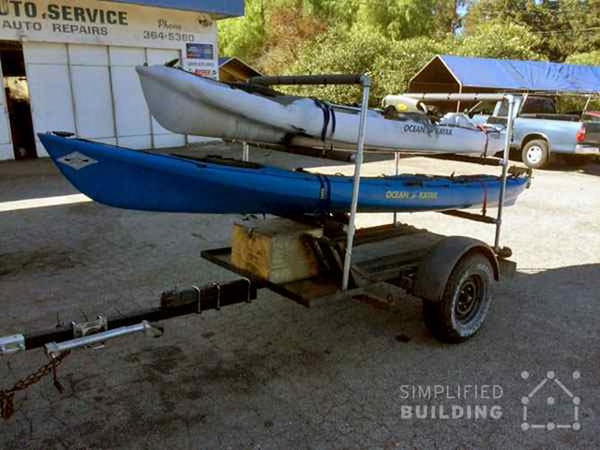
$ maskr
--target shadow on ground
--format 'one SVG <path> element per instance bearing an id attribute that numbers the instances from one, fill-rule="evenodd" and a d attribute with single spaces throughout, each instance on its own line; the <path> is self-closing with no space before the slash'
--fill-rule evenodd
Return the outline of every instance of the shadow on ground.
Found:
<path id="1" fill-rule="evenodd" d="M 65 394 L 52 392 L 49 381 L 18 400 L 18 415 L 3 425 L 0 434 L 5 448 L 126 446 L 158 448 L 168 440 L 174 448 L 244 447 L 289 448 L 333 446 L 362 447 L 390 446 L 394 442 L 416 447 L 427 445 L 431 437 L 452 446 L 490 446 L 490 433 L 502 447 L 503 435 L 513 443 L 538 446 L 559 441 L 565 445 L 598 442 L 592 421 L 600 412 L 592 409 L 600 393 L 593 374 L 600 370 L 597 293 L 600 289 L 600 263 L 519 274 L 497 289 L 492 313 L 481 334 L 461 346 L 436 343 L 424 327 L 418 302 L 400 303 L 384 310 L 355 302 L 336 302 L 311 311 L 265 294 L 256 303 L 168 323 L 166 336 L 155 342 L 139 340 L 109 346 L 104 352 L 76 352 L 61 371 Z M 575 442 L 569 433 L 526 435 L 512 422 L 519 420 L 518 400 L 523 389 L 518 374 L 525 369 L 541 373 L 549 367 L 581 371 L 584 375 L 576 393 L 587 402 L 582 406 L 581 419 L 583 426 Z M 405 421 L 400 419 L 400 385 L 426 383 L 501 383 L 507 398 L 501 400 L 507 416 L 498 422 Z M 2 380 L 14 379 L 18 369 L 2 370 Z"/>

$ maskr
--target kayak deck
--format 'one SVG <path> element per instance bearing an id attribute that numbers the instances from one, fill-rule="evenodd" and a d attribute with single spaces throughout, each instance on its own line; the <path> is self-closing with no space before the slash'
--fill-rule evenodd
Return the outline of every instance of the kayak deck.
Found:
<path id="1" fill-rule="evenodd" d="M 192 213 L 234 214 L 265 213 L 283 216 L 310 214 L 346 213 L 350 211 L 354 185 L 352 177 L 312 173 L 301 170 L 292 171 L 270 166 L 215 157 L 195 158 L 148 153 L 85 140 L 40 133 L 40 139 L 57 166 L 69 181 L 82 192 L 98 202 L 121 208 L 154 211 Z M 404 175 L 362 178 L 357 210 L 361 212 L 398 212 L 439 211 L 492 206 L 497 204 L 502 183 L 501 178 L 489 175 L 459 176 L 410 175 Z M 506 186 L 505 205 L 511 205 L 528 185 L 529 179 L 525 174 L 507 177 Z"/>

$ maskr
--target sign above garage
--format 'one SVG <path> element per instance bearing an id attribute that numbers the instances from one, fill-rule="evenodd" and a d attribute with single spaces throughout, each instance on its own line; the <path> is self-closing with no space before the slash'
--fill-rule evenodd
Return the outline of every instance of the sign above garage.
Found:
<path id="1" fill-rule="evenodd" d="M 69 1 L 60 2 L 39 0 L 30 1 L 10 0 L 0 0 L 0 39 L 28 41 L 65 42 L 113 45 L 128 45 L 159 48 L 184 48 L 185 43 L 216 41 L 216 28 L 212 16 L 206 13 L 184 11 L 101 1 L 83 0 L 76 3 Z"/>
<path id="2" fill-rule="evenodd" d="M 245 0 L 111 0 L 109 1 L 124 3 L 135 3 L 147 6 L 155 6 L 170 9 L 176 9 L 192 11 L 199 11 L 214 14 L 220 17 L 229 17 L 244 16 Z"/>

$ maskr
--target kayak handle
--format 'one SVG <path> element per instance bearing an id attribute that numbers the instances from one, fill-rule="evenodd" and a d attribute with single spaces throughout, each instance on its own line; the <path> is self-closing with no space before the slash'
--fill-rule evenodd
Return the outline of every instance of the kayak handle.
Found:
<path id="1" fill-rule="evenodd" d="M 266 86 L 271 85 L 313 85 L 344 84 L 350 84 L 371 85 L 371 79 L 367 75 L 355 74 L 329 74 L 327 75 L 301 75 L 279 76 L 259 76 L 250 78 L 249 83 Z"/>

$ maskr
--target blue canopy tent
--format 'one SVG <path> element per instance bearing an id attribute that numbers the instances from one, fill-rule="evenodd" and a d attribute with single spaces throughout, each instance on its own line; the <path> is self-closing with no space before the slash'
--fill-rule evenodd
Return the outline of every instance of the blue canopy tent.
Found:
<path id="1" fill-rule="evenodd" d="M 409 80 L 409 92 L 526 92 L 596 94 L 600 93 L 600 67 L 554 63 L 550 62 L 467 57 L 450 55 L 437 55 Z"/>
<path id="2" fill-rule="evenodd" d="M 548 62 L 468 57 L 449 55 L 437 55 L 409 80 L 408 92 L 417 93 L 449 93 L 521 92 L 555 94 L 600 94 L 600 67 L 564 64 Z M 445 109 L 456 109 L 452 104 L 440 105 Z"/>

